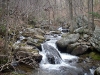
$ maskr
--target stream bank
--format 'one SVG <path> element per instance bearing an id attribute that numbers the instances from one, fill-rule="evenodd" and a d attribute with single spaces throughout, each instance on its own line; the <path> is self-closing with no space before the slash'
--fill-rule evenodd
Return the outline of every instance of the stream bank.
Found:
<path id="1" fill-rule="evenodd" d="M 99 51 L 99 40 L 98 36 L 100 35 L 96 35 L 98 37 L 95 37 L 95 33 L 94 33 L 93 37 L 90 32 L 89 34 L 86 26 L 82 26 L 84 27 L 80 27 L 76 29 L 75 30 L 73 34 L 72 34 L 68 32 L 62 32 L 63 30 L 61 27 L 59 30 L 51 31 L 47 30 L 47 31 L 40 28 L 32 28 L 30 27 L 18 32 L 18 35 L 16 35 L 16 41 L 15 43 L 11 43 L 12 52 L 16 59 L 15 61 L 18 60 L 28 57 L 31 57 L 23 61 L 22 59 L 21 62 L 21 66 L 23 62 L 25 65 L 22 67 L 21 67 L 17 68 L 17 72 L 20 73 L 22 73 L 28 75 L 47 75 L 48 73 L 54 75 L 58 74 L 59 75 L 63 74 L 64 75 L 68 74 L 68 75 L 72 74 L 73 75 L 92 75 L 94 74 L 94 70 L 100 65 L 99 57 L 100 53 L 96 51 Z M 40 53 L 44 50 L 43 49 L 41 45 L 42 44 L 46 43 L 45 42 L 49 43 L 49 45 L 47 44 L 44 45 L 45 49 L 46 50 L 51 50 L 48 52 L 49 51 L 45 51 L 49 54 L 46 55 L 47 57 L 44 56 L 45 53 Z M 47 61 L 41 64 L 41 63 L 44 58 L 44 57 L 50 61 L 48 63 Z M 28 67 L 33 68 L 33 69 L 23 68 L 24 66 L 25 68 L 27 64 L 28 66 Z M 74 58 L 70 58 L 74 56 L 78 58 L 72 59 Z M 33 70 L 34 68 L 36 65 L 36 69 L 34 70 Z M 63 61 L 65 63 L 63 63 L 59 61 Z M 28 64 L 32 63 L 32 65 L 30 65 Z M 35 60 L 34 62 L 33 60 L 34 58 Z M 51 51 L 53 50 L 54 52 Z M 92 43 L 91 41 L 92 39 Z M 50 43 L 51 41 L 51 45 Z M 94 56 L 95 54 L 95 58 Z M 15 64 L 14 62 L 13 64 Z M 60 30 L 62 31 L 59 31 Z M 56 50 L 58 51 L 55 51 Z M 51 52 L 53 53 L 50 53 Z M 53 56 L 54 55 L 56 56 Z M 35 65 L 34 63 L 35 62 Z M 19 66 L 19 63 L 18 64 Z"/>

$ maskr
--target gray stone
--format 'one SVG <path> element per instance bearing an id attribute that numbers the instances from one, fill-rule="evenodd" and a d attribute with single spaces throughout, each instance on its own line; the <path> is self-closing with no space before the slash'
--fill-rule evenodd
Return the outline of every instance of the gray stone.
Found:
<path id="1" fill-rule="evenodd" d="M 85 27 L 81 27 L 73 31 L 76 33 L 80 33 L 81 34 L 85 33 L 89 33 L 89 30 L 85 28 L 88 26 L 83 26 Z"/>
<path id="2" fill-rule="evenodd" d="M 61 39 L 56 42 L 57 46 L 61 48 L 63 48 L 67 47 L 68 44 L 74 43 L 79 39 L 80 35 L 78 34 L 69 34 L 65 36 L 61 38 Z"/>
<path id="3" fill-rule="evenodd" d="M 74 49 L 75 48 L 79 45 L 81 44 L 77 42 L 76 43 L 70 44 L 67 46 L 66 52 L 70 54 Z"/>
<path id="4" fill-rule="evenodd" d="M 99 67 L 95 70 L 94 75 L 100 75 L 100 67 Z"/>
<path id="5" fill-rule="evenodd" d="M 80 45 L 75 48 L 74 49 L 71 54 L 74 55 L 79 55 L 83 54 L 88 50 L 88 46 L 86 45 Z"/>
<path id="6" fill-rule="evenodd" d="M 82 36 L 86 39 L 90 36 L 86 34 L 85 34 Z"/>
<path id="7" fill-rule="evenodd" d="M 35 35 L 39 35 L 43 36 L 45 33 L 42 29 L 38 28 L 32 29 L 33 28 L 28 28 L 24 31 L 25 32 L 21 34 L 24 36 L 29 37 L 33 37 L 33 39 Z"/>
<path id="8" fill-rule="evenodd" d="M 96 28 L 90 40 L 89 40 L 93 47 L 99 51 L 100 53 L 100 27 L 96 27 Z"/>

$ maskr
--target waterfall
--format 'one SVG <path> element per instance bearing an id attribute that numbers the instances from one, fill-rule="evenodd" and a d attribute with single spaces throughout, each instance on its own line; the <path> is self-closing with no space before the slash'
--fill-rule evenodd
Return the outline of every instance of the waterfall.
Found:
<path id="1" fill-rule="evenodd" d="M 60 68 L 58 67 L 64 66 L 76 68 L 73 66 L 72 66 L 67 62 L 65 61 L 73 61 L 74 62 L 78 60 L 78 57 L 77 56 L 73 56 L 68 54 L 62 53 L 57 49 L 56 44 L 55 44 L 57 40 L 61 38 L 61 37 L 57 35 L 56 39 L 53 35 L 50 35 L 50 39 L 51 40 L 47 41 L 41 45 L 42 47 L 42 51 L 40 53 L 43 57 L 43 58 L 40 65 L 42 68 L 52 69 L 56 69 L 56 70 Z"/>
<path id="2" fill-rule="evenodd" d="M 45 43 L 42 45 L 43 51 L 44 51 L 48 61 L 50 64 L 60 64 L 62 61 L 62 59 L 58 51 L 52 46 L 47 43 Z"/>

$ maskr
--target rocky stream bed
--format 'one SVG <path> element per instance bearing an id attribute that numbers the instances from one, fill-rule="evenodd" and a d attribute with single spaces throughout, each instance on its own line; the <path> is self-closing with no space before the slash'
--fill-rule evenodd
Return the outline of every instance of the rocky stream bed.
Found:
<path id="1" fill-rule="evenodd" d="M 82 26 L 79 26 L 75 27 L 74 32 L 72 33 L 69 32 L 70 29 L 68 29 L 60 27 L 58 30 L 56 29 L 52 31 L 46 30 L 44 30 L 40 28 L 32 28 L 30 27 L 18 32 L 18 34 L 16 37 L 16 41 L 15 43 L 11 43 L 13 56 L 14 59 L 12 63 L 9 64 L 15 67 L 14 68 L 15 72 L 17 72 L 21 74 L 32 75 L 100 75 L 100 38 L 100 28 L 98 27 L 96 27 L 94 32 L 92 33 L 90 33 L 88 29 L 86 24 L 83 25 L 84 22 L 82 22 Z M 7 63 L 3 68 L 5 71 L 5 67 L 9 65 Z M 0 59 L 1 62 L 3 60 L 1 59 Z M 12 35 L 11 33 L 10 36 Z M 5 56 L 4 58 L 6 58 Z M 63 31 L 65 32 L 62 32 Z"/>

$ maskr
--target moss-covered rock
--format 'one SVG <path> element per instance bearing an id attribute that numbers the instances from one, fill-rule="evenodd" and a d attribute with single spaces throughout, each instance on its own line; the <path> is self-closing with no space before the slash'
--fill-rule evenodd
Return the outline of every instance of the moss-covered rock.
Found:
<path id="1" fill-rule="evenodd" d="M 25 75 L 27 74 L 22 74 L 15 72 L 11 72 L 10 75 Z M 6 74 L 5 73 L 5 75 L 6 75 Z"/>
<path id="2" fill-rule="evenodd" d="M 27 44 L 30 45 L 35 46 L 36 47 L 40 49 L 41 49 L 41 45 L 44 41 L 44 39 L 34 39 L 30 37 L 29 39 L 28 37 Z"/>
<path id="3" fill-rule="evenodd" d="M 44 40 L 45 38 L 41 35 L 34 35 L 34 38 L 39 39 L 40 39 Z"/>
<path id="4" fill-rule="evenodd" d="M 92 52 L 88 55 L 93 59 L 96 60 L 100 60 L 100 53 L 96 52 Z"/>
<path id="5" fill-rule="evenodd" d="M 80 36 L 79 34 L 64 34 L 62 38 L 56 42 L 57 47 L 58 47 L 61 52 L 65 52 L 64 48 L 65 50 L 66 48 L 69 44 L 73 44 L 73 43 L 77 42 Z"/>

